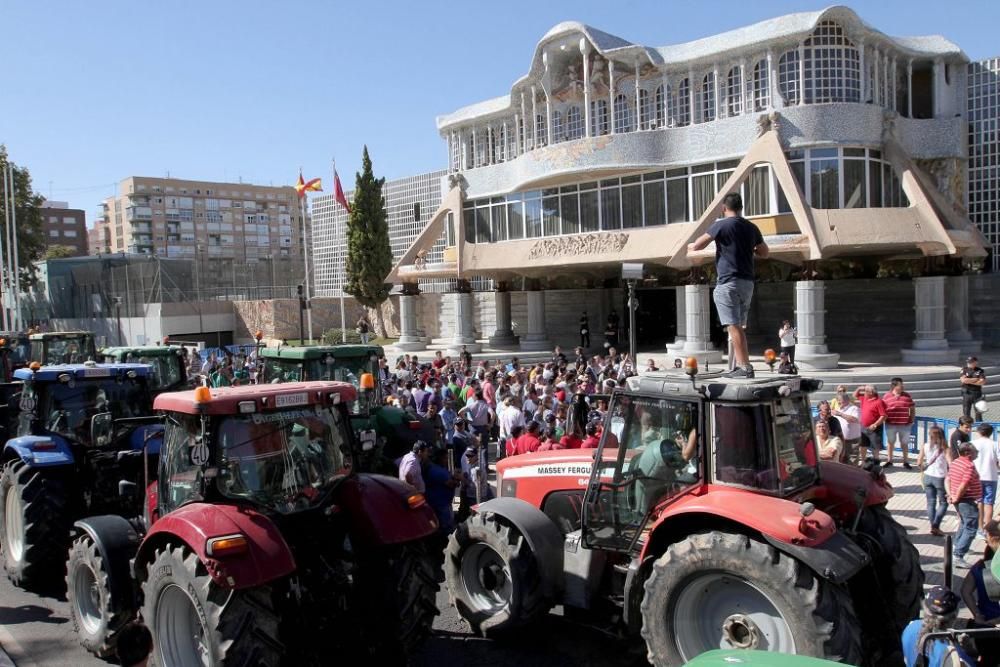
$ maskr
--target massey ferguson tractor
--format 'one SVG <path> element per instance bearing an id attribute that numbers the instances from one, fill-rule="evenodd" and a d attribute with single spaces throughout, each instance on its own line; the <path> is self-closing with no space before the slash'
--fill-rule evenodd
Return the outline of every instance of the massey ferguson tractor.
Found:
<path id="1" fill-rule="evenodd" d="M 139 481 L 146 476 L 142 469 L 145 432 L 161 430 L 152 415 L 152 401 L 146 381 L 150 366 L 135 364 L 97 364 L 91 360 L 84 364 L 40 367 L 37 362 L 15 372 L 15 378 L 23 383 L 17 400 L 20 411 L 16 437 L 7 440 L 0 453 L 0 553 L 8 577 L 16 585 L 31 588 L 46 588 L 62 578 L 73 520 L 96 513 L 132 513 L 132 506 L 121 499 L 118 489 L 120 480 Z"/>
<path id="2" fill-rule="evenodd" d="M 497 466 L 499 497 L 481 504 L 450 538 L 445 566 L 451 601 L 473 630 L 491 638 L 512 635 L 557 604 L 571 614 L 620 623 L 621 631 L 644 638 L 650 663 L 658 667 L 677 666 L 712 648 L 753 649 L 824 658 L 854 665 L 898 664 L 900 632 L 918 614 L 924 578 L 916 550 L 885 507 L 893 492 L 876 463 L 865 469 L 818 460 L 808 397 L 822 382 L 795 376 L 732 381 L 713 373 L 697 377 L 697 360 L 690 359 L 687 372 L 648 373 L 612 397 L 598 448 L 531 453 L 503 459 Z"/>
<path id="3" fill-rule="evenodd" d="M 434 515 L 421 493 L 394 478 L 356 473 L 353 465 L 358 445 L 350 426 L 347 405 L 357 399 L 356 389 L 345 383 L 317 381 L 185 391 L 158 395 L 153 406 L 166 418 L 158 474 L 145 488 L 145 509 L 129 520 L 118 515 L 96 516 L 76 522 L 77 537 L 70 550 L 67 571 L 68 601 L 82 645 L 98 655 L 112 655 L 117 631 L 139 612 L 154 636 L 154 663 L 161 667 L 297 664 L 398 664 L 430 632 L 438 585 L 426 542 L 439 529 Z M 121 489 L 127 497 L 138 490 L 125 483 Z"/>

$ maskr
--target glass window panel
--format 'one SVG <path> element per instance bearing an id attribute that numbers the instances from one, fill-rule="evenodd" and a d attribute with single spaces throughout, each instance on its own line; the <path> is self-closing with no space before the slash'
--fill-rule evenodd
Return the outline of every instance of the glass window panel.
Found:
<path id="1" fill-rule="evenodd" d="M 489 207 L 480 207 L 476 209 L 476 241 L 479 243 L 488 243 L 491 241 L 490 220 L 490 211 Z"/>
<path id="2" fill-rule="evenodd" d="M 865 148 L 860 148 L 844 147 L 843 152 L 845 157 L 865 157 Z"/>
<path id="3" fill-rule="evenodd" d="M 621 182 L 623 185 L 628 184 L 637 183 L 641 181 L 641 176 L 637 175 L 622 177 Z"/>
<path id="4" fill-rule="evenodd" d="M 591 182 L 580 184 L 579 188 L 582 190 L 595 189 L 598 187 L 598 183 L 596 182 Z"/>
<path id="5" fill-rule="evenodd" d="M 463 211 L 464 231 L 465 239 L 467 242 L 474 243 L 476 242 L 476 218 L 475 209 L 470 208 Z"/>
<path id="6" fill-rule="evenodd" d="M 713 171 L 714 167 L 712 163 L 705 164 L 695 165 L 690 168 L 691 173 L 703 173 Z"/>
<path id="7" fill-rule="evenodd" d="M 731 160 L 721 161 L 716 164 L 716 168 L 720 170 L 730 169 L 731 170 L 736 168 L 741 160 L 735 159 Z"/>
<path id="8" fill-rule="evenodd" d="M 612 189 L 602 189 L 600 193 L 601 201 L 601 207 L 602 229 L 606 230 L 621 229 L 620 198 L 620 191 L 617 187 Z"/>
<path id="9" fill-rule="evenodd" d="M 512 240 L 524 238 L 524 221 L 522 213 L 522 205 L 520 201 L 515 201 L 507 204 L 508 231 L 508 238 Z"/>
<path id="10" fill-rule="evenodd" d="M 810 164 L 811 204 L 815 209 L 834 209 L 839 208 L 839 164 L 837 160 L 818 160 L 812 159 Z"/>
<path id="11" fill-rule="evenodd" d="M 805 188 L 804 181 L 804 162 L 794 162 L 789 165 L 800 189 L 804 192 Z M 787 198 L 779 183 L 776 180 L 776 185 L 778 193 L 778 213 L 790 213 L 791 209 Z"/>
<path id="12" fill-rule="evenodd" d="M 579 196 L 575 194 L 571 195 L 562 195 L 560 198 L 562 227 L 561 234 L 574 234 L 580 232 L 579 217 Z"/>
<path id="13" fill-rule="evenodd" d="M 882 169 L 881 171 L 882 163 L 877 161 L 869 161 L 870 168 L 869 173 L 870 201 L 870 207 L 883 207 Z"/>
<path id="14" fill-rule="evenodd" d="M 745 185 L 746 196 L 745 201 L 745 214 L 749 216 L 764 215 L 770 214 L 769 186 L 770 180 L 770 169 L 765 165 L 753 168 Z"/>
<path id="15" fill-rule="evenodd" d="M 814 148 L 810 150 L 810 157 L 814 159 L 819 158 L 836 158 L 838 155 L 838 148 Z"/>
<path id="16" fill-rule="evenodd" d="M 643 223 L 642 218 L 642 192 L 639 186 L 622 187 L 622 218 L 623 228 L 630 228 L 641 227 Z"/>
<path id="17" fill-rule="evenodd" d="M 588 232 L 599 231 L 600 227 L 599 220 L 599 197 L 597 191 L 589 191 L 580 194 L 580 232 Z"/>
<path id="18" fill-rule="evenodd" d="M 733 174 L 732 170 L 727 171 L 719 172 L 716 175 L 716 192 L 721 191 L 729 177 Z"/>
<path id="19" fill-rule="evenodd" d="M 547 197 L 542 200 L 543 218 L 543 236 L 552 236 L 560 234 L 560 222 L 559 201 L 559 197 Z"/>
<path id="20" fill-rule="evenodd" d="M 865 160 L 844 160 L 844 208 L 863 208 L 867 206 L 866 199 L 865 164 Z"/>
<path id="21" fill-rule="evenodd" d="M 684 222 L 689 221 L 688 208 L 688 185 L 686 177 L 685 179 L 673 179 L 667 181 L 668 219 L 669 223 Z"/>
<path id="22" fill-rule="evenodd" d="M 507 214 L 506 205 L 500 204 L 491 207 L 492 211 L 491 232 L 493 241 L 503 241 L 507 240 Z"/>
<path id="23" fill-rule="evenodd" d="M 527 199 L 524 204 L 525 223 L 526 233 L 527 237 L 532 238 L 538 237 L 542 235 L 542 203 L 540 199 Z"/>
<path id="24" fill-rule="evenodd" d="M 648 182 L 643 185 L 644 219 L 644 224 L 647 226 L 666 224 L 665 213 L 664 185 L 662 181 L 655 182 Z"/>
<path id="25" fill-rule="evenodd" d="M 606 179 L 600 181 L 600 187 L 617 187 L 619 184 L 619 179 L 616 178 L 612 179 Z"/>
<path id="26" fill-rule="evenodd" d="M 713 173 L 705 175 L 700 175 L 692 177 L 692 211 L 694 219 L 700 219 L 710 205 L 715 193 Z"/>
<path id="27" fill-rule="evenodd" d="M 665 178 L 682 177 L 687 175 L 687 168 L 679 168 L 677 169 L 666 170 Z"/>
<path id="28" fill-rule="evenodd" d="M 560 187 L 559 190 L 560 193 L 573 193 L 578 192 L 579 186 L 575 184 L 571 184 L 573 185 L 568 185 Z"/>
<path id="29" fill-rule="evenodd" d="M 870 158 L 877 159 L 881 159 L 881 151 L 879 150 L 873 149 L 869 149 L 868 153 Z"/>
<path id="30" fill-rule="evenodd" d="M 642 175 L 642 180 L 645 182 L 656 180 L 662 180 L 665 174 L 661 171 L 657 171 L 655 172 L 650 172 Z"/>

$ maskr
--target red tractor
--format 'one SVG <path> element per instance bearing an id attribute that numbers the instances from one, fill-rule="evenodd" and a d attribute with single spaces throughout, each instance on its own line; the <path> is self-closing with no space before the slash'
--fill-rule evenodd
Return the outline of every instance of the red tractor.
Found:
<path id="1" fill-rule="evenodd" d="M 98 516 L 78 521 L 67 569 L 68 600 L 81 643 L 96 655 L 112 655 L 117 631 L 139 612 L 153 633 L 156 664 L 162 667 L 233 665 L 324 664 L 330 654 L 397 664 L 430 632 L 438 584 L 426 543 L 439 527 L 422 494 L 394 478 L 356 473 L 351 465 L 358 450 L 346 407 L 358 396 L 348 383 L 318 381 L 164 393 L 155 399 L 154 409 L 165 415 L 157 478 L 146 486 L 144 515 L 131 520 L 116 516 Z M 138 496 L 136 485 L 122 481 L 122 494 Z"/>
<path id="2" fill-rule="evenodd" d="M 904 626 L 918 615 L 924 577 L 916 550 L 885 508 L 893 492 L 877 464 L 862 468 L 818 460 L 808 396 L 822 381 L 793 377 L 729 380 L 713 374 L 698 379 L 695 359 L 687 372 L 649 373 L 613 395 L 598 448 L 534 453 L 504 459 L 497 466 L 499 497 L 480 505 L 449 539 L 445 567 L 451 600 L 473 631 L 499 638 L 547 613 L 553 605 L 645 640 L 649 661 L 659 667 L 682 664 L 711 649 L 736 648 L 776 651 L 866 665 L 889 664 L 899 657 L 899 637 Z M 573 409 L 588 409 L 578 400 Z"/>

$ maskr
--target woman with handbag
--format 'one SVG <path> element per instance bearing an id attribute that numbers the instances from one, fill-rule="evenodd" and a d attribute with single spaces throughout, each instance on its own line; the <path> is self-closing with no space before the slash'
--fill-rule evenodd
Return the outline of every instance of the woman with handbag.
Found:
<path id="1" fill-rule="evenodd" d="M 931 526 L 930 533 L 935 536 L 943 536 L 940 525 L 947 511 L 947 492 L 945 486 L 945 480 L 948 474 L 947 445 L 943 429 L 939 426 L 933 424 L 929 430 L 929 440 L 922 444 L 918 457 L 917 465 L 921 471 L 921 479 L 925 492 L 927 503 L 927 514 Z"/>

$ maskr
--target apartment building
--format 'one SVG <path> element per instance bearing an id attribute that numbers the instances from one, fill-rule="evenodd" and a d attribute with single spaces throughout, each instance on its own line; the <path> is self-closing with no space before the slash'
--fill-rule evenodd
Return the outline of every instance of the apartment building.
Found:
<path id="1" fill-rule="evenodd" d="M 40 213 L 42 217 L 42 229 L 47 247 L 60 246 L 71 248 L 74 256 L 88 255 L 88 239 L 84 210 L 70 208 L 68 202 L 45 200 L 40 208 Z"/>

